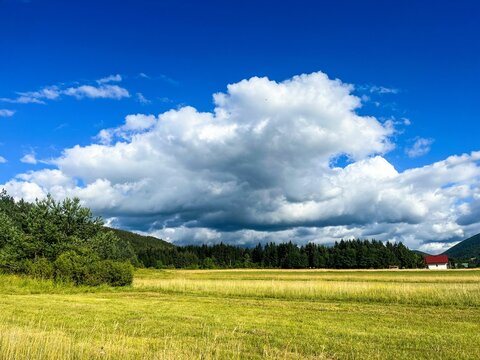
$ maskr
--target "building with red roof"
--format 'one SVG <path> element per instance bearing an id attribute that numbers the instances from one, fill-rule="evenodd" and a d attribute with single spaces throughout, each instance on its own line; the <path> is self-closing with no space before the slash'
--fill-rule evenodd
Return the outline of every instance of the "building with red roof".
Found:
<path id="1" fill-rule="evenodd" d="M 425 256 L 425 260 L 424 258 L 426 264 L 429 269 L 437 270 L 446 269 L 448 268 L 448 256 L 444 255 L 436 255 L 434 256 Z"/>

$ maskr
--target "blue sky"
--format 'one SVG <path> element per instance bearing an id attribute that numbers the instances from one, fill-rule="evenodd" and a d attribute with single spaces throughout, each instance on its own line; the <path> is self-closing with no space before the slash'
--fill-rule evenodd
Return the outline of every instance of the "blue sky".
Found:
<path id="1" fill-rule="evenodd" d="M 96 1 L 66 2 L 42 0 L 21 1 L 3 0 L 0 4 L 0 139 L 0 184 L 9 184 L 10 191 L 15 192 L 12 182 L 36 183 L 20 175 L 49 169 L 60 171 L 75 181 L 75 187 L 85 188 L 96 180 L 106 179 L 116 186 L 141 180 L 109 178 L 104 172 L 89 178 L 80 170 L 71 170 L 74 159 L 67 159 L 64 150 L 101 143 L 98 133 L 107 128 L 116 138 L 106 146 L 113 147 L 116 142 L 132 142 L 119 130 L 128 114 L 160 115 L 168 110 L 191 106 L 201 112 L 212 112 L 215 106 L 211 96 L 215 93 L 229 93 L 226 86 L 257 76 L 279 83 L 298 75 L 319 72 L 353 86 L 349 93 L 362 101 L 353 111 L 360 116 L 373 116 L 383 127 L 393 126 L 395 130 L 386 135 L 391 146 L 380 150 L 374 147 L 365 155 L 353 155 L 342 149 L 329 153 L 329 163 L 340 167 L 380 155 L 400 173 L 443 161 L 450 156 L 480 150 L 475 135 L 479 129 L 478 85 L 480 78 L 480 5 L 475 1 L 361 1 L 201 1 Z M 299 242 L 316 240 L 316 236 L 331 239 L 336 235 L 321 233 L 325 223 L 354 230 L 338 233 L 343 236 L 368 234 L 363 221 L 316 217 L 300 223 L 281 221 L 273 227 L 271 221 L 258 225 L 240 221 L 234 231 L 263 232 L 257 236 L 227 232 L 228 221 L 195 223 L 181 211 L 162 206 L 151 211 L 137 208 L 145 216 L 131 216 L 132 209 L 124 210 L 119 203 L 103 205 L 84 200 L 98 212 L 121 226 L 166 236 L 166 231 L 187 233 L 177 241 L 227 240 L 247 237 L 253 241 L 269 239 L 267 231 L 282 237 L 277 231 L 314 231 L 311 238 L 298 235 Z M 375 220 L 367 226 L 390 226 L 388 231 L 372 230 L 374 235 L 385 240 L 393 239 L 434 250 L 448 245 L 427 245 L 431 243 L 451 244 L 478 229 L 471 221 L 467 227 L 455 219 L 448 235 L 417 235 L 414 242 L 412 229 L 407 235 L 391 228 L 406 223 L 416 227 L 422 220 Z M 477 178 L 468 180 L 451 179 L 437 186 L 441 189 L 455 184 L 468 187 L 473 191 L 452 202 L 468 208 L 462 216 L 474 216 Z M 63 191 L 38 183 L 44 192 Z M 137 130 L 149 131 L 146 124 Z M 18 190 L 17 196 L 29 194 Z M 176 227 L 168 229 L 172 220 Z M 285 189 L 285 184 L 275 187 Z"/>

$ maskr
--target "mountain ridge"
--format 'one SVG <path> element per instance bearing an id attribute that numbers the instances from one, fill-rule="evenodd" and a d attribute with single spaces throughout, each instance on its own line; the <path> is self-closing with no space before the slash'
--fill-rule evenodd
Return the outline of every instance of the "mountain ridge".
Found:
<path id="1" fill-rule="evenodd" d="M 464 240 L 442 253 L 442 255 L 446 255 L 452 258 L 457 259 L 465 259 L 465 260 L 473 258 L 480 258 L 480 233 L 479 233 Z"/>

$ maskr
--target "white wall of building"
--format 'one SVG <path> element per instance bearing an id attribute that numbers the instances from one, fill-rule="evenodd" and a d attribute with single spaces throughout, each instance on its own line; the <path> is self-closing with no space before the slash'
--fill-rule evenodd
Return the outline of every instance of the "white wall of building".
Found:
<path id="1" fill-rule="evenodd" d="M 428 269 L 437 270 L 445 270 L 447 269 L 447 265 L 446 263 L 444 264 L 430 264 L 428 265 Z"/>

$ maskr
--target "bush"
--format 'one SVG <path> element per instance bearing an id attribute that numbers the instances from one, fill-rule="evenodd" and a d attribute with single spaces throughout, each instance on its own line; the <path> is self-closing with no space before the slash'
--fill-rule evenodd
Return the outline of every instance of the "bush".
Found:
<path id="1" fill-rule="evenodd" d="M 1 257 L 2 254 L 0 254 L 0 269 L 0 273 L 13 274 L 28 274 L 29 270 L 30 261 L 26 260 L 12 260 L 7 258 L 6 262 L 5 259 Z"/>
<path id="2" fill-rule="evenodd" d="M 133 266 L 127 262 L 120 262 L 109 260 L 104 260 L 102 261 L 97 261 L 90 264 L 86 273 L 84 283 L 91 286 L 97 286 L 101 284 L 107 284 L 113 286 L 123 286 L 130 285 L 133 280 Z"/>
<path id="3" fill-rule="evenodd" d="M 80 285 L 97 286 L 103 284 L 107 284 L 113 286 L 123 286 L 130 285 L 133 280 L 134 267 L 128 262 L 121 262 L 110 260 L 100 260 L 93 255 L 80 255 L 70 251 L 60 255 L 55 262 L 55 279 L 62 281 L 68 281 Z"/>
<path id="4" fill-rule="evenodd" d="M 83 284 L 85 280 L 86 271 L 87 264 L 92 260 L 85 256 L 81 256 L 73 251 L 68 251 L 63 253 L 56 259 L 54 263 L 55 273 L 55 279 L 61 281 L 72 282 L 78 285 Z"/>
<path id="5" fill-rule="evenodd" d="M 134 267 L 128 262 L 115 262 L 111 261 L 110 275 L 109 284 L 113 286 L 124 286 L 131 285 L 133 281 L 134 271 Z"/>
<path id="6" fill-rule="evenodd" d="M 33 260 L 29 260 L 25 262 L 25 266 L 27 274 L 35 278 L 50 279 L 54 277 L 54 268 L 52 263 L 48 261 L 48 259 L 42 257 L 40 258 L 36 258 Z"/>

